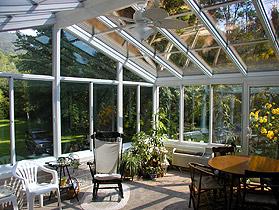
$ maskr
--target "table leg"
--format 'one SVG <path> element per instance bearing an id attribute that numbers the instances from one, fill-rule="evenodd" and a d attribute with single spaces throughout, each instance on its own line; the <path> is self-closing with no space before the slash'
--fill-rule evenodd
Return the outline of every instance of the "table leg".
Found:
<path id="1" fill-rule="evenodd" d="M 231 210 L 231 208 L 233 197 L 233 183 L 234 177 L 232 174 L 230 182 L 230 190 L 228 202 L 228 210 Z"/>
<path id="2" fill-rule="evenodd" d="M 74 191 L 74 197 L 76 197 L 77 201 L 79 201 L 78 194 L 76 192 L 76 188 L 74 186 L 72 179 L 70 175 L 69 170 L 67 166 L 64 167 L 66 167 L 66 171 L 68 175 L 69 179 Z"/>

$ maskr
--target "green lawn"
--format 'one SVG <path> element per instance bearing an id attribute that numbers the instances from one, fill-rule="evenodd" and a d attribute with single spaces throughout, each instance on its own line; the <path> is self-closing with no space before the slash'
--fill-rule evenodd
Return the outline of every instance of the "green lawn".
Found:
<path id="1" fill-rule="evenodd" d="M 28 131 L 28 126 L 26 121 L 24 120 L 15 120 L 16 145 L 16 149 L 17 155 L 19 155 L 25 157 L 29 155 L 30 155 L 26 148 L 25 142 L 26 134 L 27 129 Z M 1 156 L 3 159 L 5 155 L 6 156 L 9 157 L 10 153 L 10 143 L 9 124 L 9 120 L 5 119 L 4 120 L 0 120 L 0 163 L 1 161 Z M 70 144 L 70 143 L 79 142 L 83 142 L 86 136 L 82 135 L 65 135 L 63 136 L 62 137 L 62 145 L 63 151 L 67 151 Z M 39 127 L 35 126 L 29 125 L 32 127 L 37 128 Z"/>

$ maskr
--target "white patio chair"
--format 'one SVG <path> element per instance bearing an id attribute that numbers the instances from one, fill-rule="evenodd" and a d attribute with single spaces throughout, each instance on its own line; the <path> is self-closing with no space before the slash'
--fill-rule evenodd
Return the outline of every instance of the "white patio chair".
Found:
<path id="1" fill-rule="evenodd" d="M 0 191 L 0 204 L 2 203 L 6 203 L 11 202 L 13 206 L 13 208 L 14 210 L 18 210 L 17 201 L 17 199 L 15 195 L 13 190 L 5 186 L 1 186 Z"/>
<path id="2" fill-rule="evenodd" d="M 56 190 L 58 199 L 58 204 L 61 210 L 61 203 L 59 187 L 58 176 L 56 171 L 54 170 L 49 169 L 33 161 L 28 160 L 24 160 L 19 162 L 14 166 L 12 170 L 13 176 L 23 181 L 23 190 L 26 192 L 28 209 L 33 210 L 34 202 L 34 198 L 36 195 L 40 195 L 51 192 L 51 191 Z M 37 175 L 38 169 L 48 173 L 52 174 L 52 179 L 50 183 L 38 183 L 37 179 Z"/>

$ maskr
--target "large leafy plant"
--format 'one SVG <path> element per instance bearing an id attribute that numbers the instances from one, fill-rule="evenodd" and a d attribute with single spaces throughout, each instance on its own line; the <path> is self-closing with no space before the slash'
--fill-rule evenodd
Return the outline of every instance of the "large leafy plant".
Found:
<path id="1" fill-rule="evenodd" d="M 269 140 L 269 141 L 278 143 L 279 141 L 279 106 L 275 104 L 277 103 L 272 102 L 274 103 L 266 103 L 261 109 L 257 109 L 253 110 L 250 114 L 250 120 L 253 133 L 254 132 L 259 136 L 263 137 Z"/>
<path id="2" fill-rule="evenodd" d="M 155 132 L 148 134 L 143 132 L 139 132 L 133 136 L 132 140 L 132 144 L 131 148 L 124 153 L 123 163 L 124 167 L 124 171 L 130 173 L 132 177 L 137 174 L 148 178 L 151 174 L 160 175 L 164 172 L 163 164 L 165 163 L 165 158 L 167 151 L 163 144 L 164 136 L 159 134 Z M 138 167 L 137 169 L 136 164 Z"/>

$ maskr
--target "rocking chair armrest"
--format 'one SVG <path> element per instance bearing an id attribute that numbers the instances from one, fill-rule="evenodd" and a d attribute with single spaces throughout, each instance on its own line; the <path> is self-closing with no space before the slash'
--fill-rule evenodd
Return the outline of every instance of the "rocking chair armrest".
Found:
<path id="1" fill-rule="evenodd" d="M 92 161 L 88 161 L 87 164 L 89 166 L 90 172 L 92 176 L 93 180 L 94 178 L 95 173 L 96 175 L 96 170 L 95 163 Z"/>

